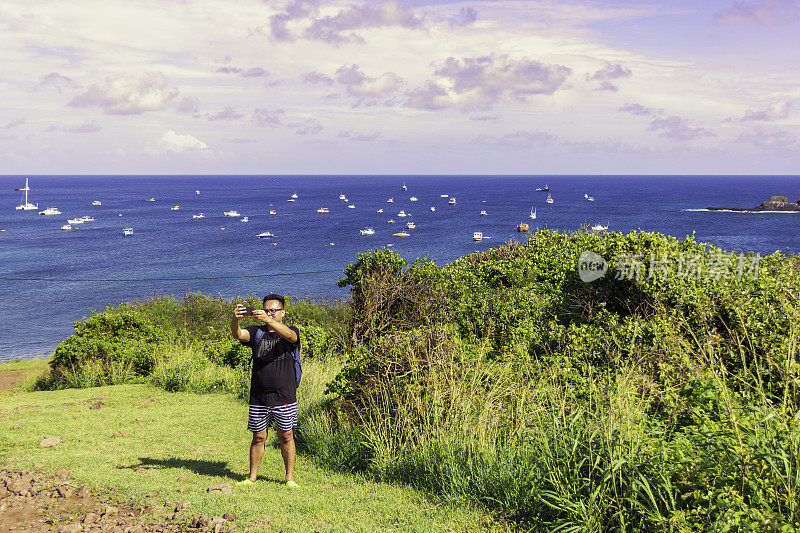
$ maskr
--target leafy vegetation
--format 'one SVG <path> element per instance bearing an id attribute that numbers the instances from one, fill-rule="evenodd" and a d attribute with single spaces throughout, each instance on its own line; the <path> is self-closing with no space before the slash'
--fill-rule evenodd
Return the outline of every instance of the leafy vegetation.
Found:
<path id="1" fill-rule="evenodd" d="M 149 382 L 168 391 L 214 392 L 231 392 L 244 399 L 249 391 L 251 350 L 230 337 L 230 313 L 237 303 L 253 306 L 261 306 L 260 298 L 255 296 L 229 301 L 191 292 L 180 301 L 165 297 L 123 304 L 94 314 L 75 323 L 75 333 L 58 345 L 50 362 L 51 371 L 37 381 L 36 389 L 80 388 L 127 383 Z M 298 300 L 287 302 L 287 322 L 300 326 L 304 358 L 322 359 L 341 356 L 346 335 L 348 308 L 337 302 L 312 302 Z M 244 326 L 258 323 L 253 319 L 243 319 L 240 323 Z"/>
<path id="2" fill-rule="evenodd" d="M 526 240 L 471 254 L 443 267 L 423 259 L 409 265 L 391 249 L 362 252 L 344 272 L 340 285 L 352 289 L 348 302 L 287 302 L 287 322 L 300 325 L 305 357 L 319 361 L 326 375 L 313 380 L 316 399 L 302 406 L 297 437 L 301 450 L 336 468 L 409 484 L 448 500 L 477 502 L 526 529 L 567 531 L 738 530 L 793 531 L 800 527 L 800 458 L 798 328 L 800 321 L 800 262 L 796 256 L 733 254 L 695 241 L 642 232 L 601 234 L 539 231 Z M 231 302 L 195 294 L 182 300 L 156 299 L 106 310 L 76 324 L 76 333 L 58 347 L 45 388 L 145 380 L 169 390 L 247 394 L 249 352 L 228 336 Z M 578 260 L 586 250 L 605 258 L 607 273 L 592 282 L 581 280 Z"/>
<path id="3" fill-rule="evenodd" d="M 631 530 L 792 530 L 798 526 L 797 497 L 800 486 L 797 351 L 800 283 L 797 257 L 738 255 L 695 242 L 643 232 L 605 235 L 543 231 L 522 242 L 468 255 L 442 268 L 424 260 L 408 265 L 387 249 L 360 254 L 339 284 L 352 287 L 351 356 L 328 390 L 337 397 L 326 413 L 327 423 L 304 419 L 307 449 L 326 451 L 328 461 L 384 479 L 400 480 L 453 499 L 476 499 L 530 528 L 566 531 Z M 588 284 L 582 280 L 576 267 L 582 251 L 592 251 L 608 260 L 608 274 Z"/>

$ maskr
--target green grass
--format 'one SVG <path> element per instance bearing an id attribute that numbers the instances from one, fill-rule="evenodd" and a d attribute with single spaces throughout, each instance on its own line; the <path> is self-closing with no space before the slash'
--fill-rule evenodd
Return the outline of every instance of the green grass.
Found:
<path id="1" fill-rule="evenodd" d="M 119 497 L 152 504 L 188 500 L 193 504 L 189 514 L 219 515 L 229 512 L 239 515 L 236 523 L 241 531 L 307 531 L 321 529 L 328 531 L 454 531 L 498 529 L 489 516 L 473 508 L 441 504 L 409 488 L 372 482 L 360 476 L 333 472 L 301 456 L 296 465 L 295 478 L 301 485 L 300 490 L 289 490 L 281 483 L 283 467 L 276 441 L 271 432 L 257 485 L 241 488 L 234 484 L 246 476 L 250 435 L 246 430 L 246 405 L 230 394 L 169 393 L 143 383 L 73 390 L 6 393 L 0 397 L 0 456 L 5 468 L 53 471 L 63 468 L 71 470 L 73 480 L 100 490 L 116 490 Z M 304 368 L 303 389 L 307 404 L 320 393 L 323 382 L 336 370 L 335 365 L 316 369 L 313 363 Z M 233 495 L 208 495 L 207 487 L 224 481 L 235 487 Z M 62 436 L 63 444 L 49 449 L 38 446 L 40 440 L 49 436 Z M 89 409 L 91 398 L 105 398 L 101 409 Z M 192 477 L 190 482 L 177 481 L 180 474 Z M 157 498 L 147 498 L 149 491 L 159 492 Z M 17 424 L 26 425 L 20 429 L 10 429 Z"/>

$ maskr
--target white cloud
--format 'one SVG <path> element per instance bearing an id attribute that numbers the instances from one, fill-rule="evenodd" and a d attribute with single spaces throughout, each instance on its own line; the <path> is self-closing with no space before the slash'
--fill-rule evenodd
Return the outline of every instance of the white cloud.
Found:
<path id="1" fill-rule="evenodd" d="M 784 100 L 770 103 L 765 109 L 755 111 L 747 109 L 744 116 L 739 119 L 741 121 L 763 121 L 768 122 L 788 118 L 791 107 L 791 103 Z"/>
<path id="2" fill-rule="evenodd" d="M 208 145 L 199 139 L 189 134 L 180 134 L 172 130 L 167 130 L 162 136 L 159 142 L 159 147 L 164 151 L 176 153 L 181 153 L 195 151 L 203 151 L 209 149 Z"/>
<path id="3" fill-rule="evenodd" d="M 796 137 L 790 133 L 774 128 L 759 125 L 754 127 L 751 131 L 742 134 L 737 138 L 737 142 L 749 143 L 761 147 L 784 147 L 795 146 L 797 143 Z"/>
<path id="4" fill-rule="evenodd" d="M 25 124 L 26 120 L 24 118 L 20 118 L 14 120 L 7 123 L 3 126 L 3 129 L 9 129 L 17 127 Z"/>
<path id="5" fill-rule="evenodd" d="M 513 147 L 547 146 L 558 138 L 551 133 L 538 131 L 517 131 L 510 134 L 506 134 L 500 137 L 494 137 L 487 135 L 480 135 L 474 140 L 479 143 L 498 146 Z"/>
<path id="6" fill-rule="evenodd" d="M 161 110 L 169 106 L 179 93 L 177 88 L 169 86 L 165 76 L 158 72 L 152 72 L 141 78 L 123 77 L 107 77 L 103 86 L 94 84 L 85 92 L 72 99 L 68 105 L 75 107 L 98 107 L 110 114 L 129 115 Z"/>
<path id="7" fill-rule="evenodd" d="M 40 89 L 45 89 L 49 88 L 57 90 L 60 94 L 65 89 L 77 89 L 81 87 L 70 78 L 56 72 L 51 72 L 42 78 L 36 87 Z"/>
<path id="8" fill-rule="evenodd" d="M 281 108 L 273 111 L 261 108 L 258 108 L 254 110 L 252 117 L 253 122 L 259 127 L 276 126 L 282 125 L 280 117 L 285 114 Z"/>
<path id="9" fill-rule="evenodd" d="M 365 97 L 384 97 L 395 93 L 403 84 L 405 81 L 396 74 L 392 72 L 387 72 L 377 77 L 369 77 L 362 73 L 357 65 L 343 66 L 338 69 L 336 73 L 336 78 L 339 83 L 346 86 L 348 93 L 354 96 Z"/>
<path id="10" fill-rule="evenodd" d="M 367 142 L 381 140 L 382 136 L 381 132 L 364 133 L 360 133 L 354 132 L 350 130 L 340 131 L 337 136 L 338 137 L 347 139 L 352 141 Z"/>
<path id="11" fill-rule="evenodd" d="M 237 111 L 231 106 L 228 106 L 222 110 L 221 110 L 216 113 L 207 115 L 207 119 L 210 121 L 232 121 L 239 120 L 245 116 Z"/>
<path id="12" fill-rule="evenodd" d="M 684 141 L 698 139 L 704 137 L 715 136 L 712 132 L 700 127 L 691 126 L 687 119 L 676 116 L 671 116 L 667 118 L 657 118 L 652 120 L 648 129 L 650 131 L 660 131 L 659 136 L 673 140 Z"/>
<path id="13" fill-rule="evenodd" d="M 299 135 L 315 135 L 319 133 L 324 129 L 319 120 L 311 118 L 300 124 L 295 124 L 294 127 L 296 127 L 295 133 Z"/>
<path id="14" fill-rule="evenodd" d="M 531 95 L 551 95 L 562 86 L 572 72 L 570 68 L 560 65 L 550 65 L 527 58 L 513 59 L 504 54 L 479 57 L 468 57 L 460 60 L 450 57 L 435 71 L 436 80 L 428 80 L 422 88 L 410 92 L 407 104 L 410 107 L 433 110 L 456 105 L 466 110 L 475 109 L 489 109 L 505 95 L 520 101 Z"/>
<path id="15" fill-rule="evenodd" d="M 320 0 L 292 0 L 286 6 L 284 11 L 270 17 L 270 29 L 273 37 L 280 41 L 291 41 L 301 38 L 335 44 L 354 43 L 364 43 L 365 39 L 356 30 L 397 27 L 414 29 L 421 26 L 422 22 L 412 10 L 395 1 L 348 3 L 344 8 L 337 8 L 335 14 L 321 14 Z M 296 27 L 298 31 L 294 34 L 289 26 Z"/>
<path id="16" fill-rule="evenodd" d="M 735 2 L 729 9 L 715 14 L 714 19 L 718 24 L 747 24 L 763 26 L 778 26 L 791 24 L 797 22 L 800 18 L 800 7 L 797 0 L 761 0 L 754 2 Z"/>

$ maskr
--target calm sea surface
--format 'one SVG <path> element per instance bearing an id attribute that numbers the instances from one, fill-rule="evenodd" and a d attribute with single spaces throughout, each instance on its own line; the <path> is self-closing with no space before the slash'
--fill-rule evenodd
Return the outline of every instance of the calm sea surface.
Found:
<path id="1" fill-rule="evenodd" d="M 401 177 L 337 176 L 31 176 L 29 200 L 43 208 L 56 206 L 63 214 L 43 217 L 36 211 L 18 211 L 22 193 L 13 190 L 24 186 L 25 176 L 1 176 L 0 185 L 0 255 L 0 361 L 49 355 L 61 339 L 71 334 L 74 321 L 104 307 L 156 295 L 182 295 L 193 290 L 226 297 L 277 292 L 299 297 L 338 298 L 348 294 L 335 286 L 344 268 L 361 251 L 389 245 L 408 261 L 426 255 L 441 265 L 467 253 L 526 237 L 515 230 L 522 220 L 536 227 L 569 231 L 600 223 L 625 233 L 638 229 L 683 237 L 694 232 L 698 241 L 707 242 L 729 251 L 800 253 L 800 214 L 712 212 L 702 210 L 709 206 L 753 207 L 775 194 L 800 199 L 800 176 L 547 176 L 525 177 L 409 176 Z M 90 214 L 95 220 L 61 232 L 68 219 Z M 417 225 L 408 238 L 391 237 L 410 220 Z M 534 190 L 548 184 L 555 203 L 545 204 L 547 194 Z M 227 210 L 236 210 L 250 222 L 222 215 Z M 358 230 L 371 226 L 376 234 L 363 237 Z M 272 232 L 274 239 L 256 239 L 257 233 Z M 474 231 L 482 231 L 485 241 L 473 242 Z M 122 237 L 123 227 L 133 227 L 134 236 Z M 534 222 L 527 217 L 534 206 L 538 216 Z M 328 207 L 329 214 L 316 213 L 319 207 Z M 445 194 L 457 200 L 450 206 Z M 401 209 L 411 216 L 397 217 Z M 191 218 L 202 211 L 206 218 Z M 286 201 L 296 192 L 296 202 Z"/>

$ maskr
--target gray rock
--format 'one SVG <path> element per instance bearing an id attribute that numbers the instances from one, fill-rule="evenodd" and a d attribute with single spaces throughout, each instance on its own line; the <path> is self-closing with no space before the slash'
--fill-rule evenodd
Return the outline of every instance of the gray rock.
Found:
<path id="1" fill-rule="evenodd" d="M 89 512 L 83 519 L 83 524 L 91 524 L 95 523 L 98 519 L 100 517 L 94 513 Z"/>
<path id="2" fill-rule="evenodd" d="M 119 511 L 117 507 L 109 505 L 106 505 L 103 510 L 102 515 L 104 517 L 108 516 L 117 515 Z"/>
<path id="3" fill-rule="evenodd" d="M 175 508 L 175 512 L 179 512 L 190 507 L 191 507 L 191 502 L 187 500 L 182 500 Z"/>
<path id="4" fill-rule="evenodd" d="M 62 443 L 62 437 L 57 436 L 55 437 L 48 437 L 40 441 L 39 446 L 47 448 L 56 446 Z"/>
<path id="5" fill-rule="evenodd" d="M 230 483 L 222 483 L 209 487 L 207 490 L 208 493 L 233 493 Z"/>
<path id="6" fill-rule="evenodd" d="M 8 483 L 7 486 L 8 491 L 20 495 L 26 493 L 30 490 L 30 482 L 23 478 L 18 478 L 20 479 L 15 479 Z"/>

